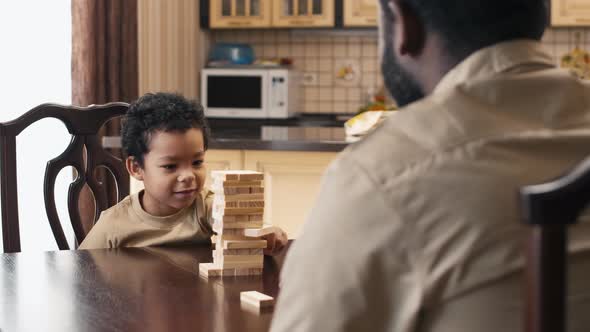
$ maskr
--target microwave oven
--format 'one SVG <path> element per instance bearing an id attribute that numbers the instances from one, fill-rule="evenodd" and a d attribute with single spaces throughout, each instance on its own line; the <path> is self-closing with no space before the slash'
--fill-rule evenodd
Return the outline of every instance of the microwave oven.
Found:
<path id="1" fill-rule="evenodd" d="M 298 90 L 299 84 L 296 72 L 292 69 L 276 68 L 246 67 L 248 68 L 206 68 L 202 70 L 201 81 L 201 100 L 207 117 L 244 118 L 288 118 L 295 115 L 298 110 Z"/>

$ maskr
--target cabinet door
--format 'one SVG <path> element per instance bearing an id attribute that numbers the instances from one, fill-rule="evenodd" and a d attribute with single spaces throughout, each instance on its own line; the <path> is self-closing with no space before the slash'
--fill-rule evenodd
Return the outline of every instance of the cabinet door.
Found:
<path id="1" fill-rule="evenodd" d="M 326 168 L 338 153 L 330 152 L 296 152 L 274 151 L 245 151 L 244 165 L 246 169 L 263 172 L 265 176 L 265 205 L 264 222 L 280 227 L 286 231 L 290 238 L 296 238 L 314 203 L 319 190 L 321 178 Z"/>
<path id="2" fill-rule="evenodd" d="M 273 9 L 272 26 L 277 27 L 330 27 L 334 26 L 334 0 L 276 0 L 273 4 Z"/>
<path id="3" fill-rule="evenodd" d="M 274 0 L 210 0 L 210 28 L 258 28 L 271 26 L 271 2 Z"/>
<path id="4" fill-rule="evenodd" d="M 343 21 L 344 26 L 349 27 L 376 27 L 378 23 L 378 4 L 376 0 L 344 0 L 343 7 L 344 14 Z"/>

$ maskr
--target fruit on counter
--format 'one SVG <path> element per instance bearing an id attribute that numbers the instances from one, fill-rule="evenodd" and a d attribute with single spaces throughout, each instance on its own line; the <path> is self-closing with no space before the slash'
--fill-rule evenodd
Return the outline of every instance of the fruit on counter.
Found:
<path id="1" fill-rule="evenodd" d="M 368 104 L 360 108 L 357 113 L 358 114 L 368 111 L 392 111 L 397 110 L 397 107 L 393 104 L 386 104 L 383 102 L 377 102 L 377 101 Z"/>
<path id="2" fill-rule="evenodd" d="M 357 136 L 355 137 L 363 136 L 375 128 L 388 116 L 394 112 L 386 111 L 367 111 L 358 114 L 353 117 L 345 122 L 344 126 L 345 132 L 347 136 Z"/>

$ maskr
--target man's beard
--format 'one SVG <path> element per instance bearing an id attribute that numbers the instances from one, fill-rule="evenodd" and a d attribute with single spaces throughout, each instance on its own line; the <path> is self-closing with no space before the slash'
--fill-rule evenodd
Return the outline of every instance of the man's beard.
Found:
<path id="1" fill-rule="evenodd" d="M 402 68 L 394 52 L 391 40 L 387 39 L 385 42 L 382 58 L 381 68 L 384 79 L 384 83 L 391 95 L 395 100 L 398 106 L 401 107 L 423 98 L 425 95 L 421 87 L 411 74 Z M 391 36 L 386 36 L 386 38 Z"/>

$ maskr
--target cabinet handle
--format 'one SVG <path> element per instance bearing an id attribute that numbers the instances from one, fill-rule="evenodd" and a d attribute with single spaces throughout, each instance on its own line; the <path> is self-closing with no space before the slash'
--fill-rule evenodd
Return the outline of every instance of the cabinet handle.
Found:
<path id="1" fill-rule="evenodd" d="M 377 24 L 377 19 L 375 18 L 367 18 L 366 21 L 366 23 L 371 24 Z"/>

